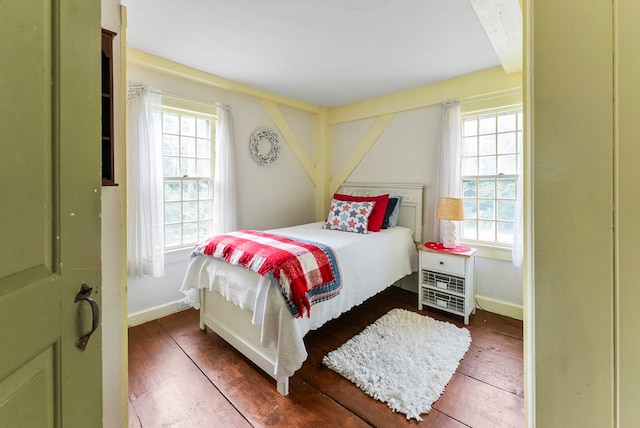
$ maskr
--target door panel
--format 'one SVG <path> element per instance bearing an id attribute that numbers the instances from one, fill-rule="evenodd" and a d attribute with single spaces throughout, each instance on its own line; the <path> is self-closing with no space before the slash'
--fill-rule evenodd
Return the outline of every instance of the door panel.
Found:
<path id="1" fill-rule="evenodd" d="M 0 87 L 2 99 L 0 110 L 0 123 L 2 151 L 0 162 L 2 172 L 0 217 L 3 225 L 12 225 L 2 229 L 2 242 L 13 244 L 0 246 L 0 279 L 13 273 L 44 266 L 49 270 L 51 257 L 51 194 L 52 108 L 52 63 L 51 16 L 48 5 L 43 2 L 39 7 L 27 8 L 18 1 L 2 0 L 0 4 L 2 20 L 0 43 L 1 60 Z"/>
<path id="2" fill-rule="evenodd" d="M 6 427 L 53 427 L 55 402 L 54 393 L 54 347 L 49 347 L 39 354 L 32 360 L 26 363 L 4 380 L 0 386 L 0 400 L 3 404 L 0 408 L 0 420 Z M 32 401 L 40 404 L 37 408 L 32 406 Z"/>
<path id="3" fill-rule="evenodd" d="M 0 287 L 4 288 L 4 284 L 11 283 L 20 285 L 19 289 L 10 293 L 3 294 L 0 298 L 0 342 L 2 347 L 0 351 L 0 379 L 5 377 L 35 356 L 45 348 L 57 343 L 60 335 L 60 304 L 55 304 L 60 298 L 60 290 L 53 275 L 50 280 L 38 281 L 28 285 L 24 281 L 18 282 L 15 277 L 4 278 L 0 279 Z"/>
<path id="4" fill-rule="evenodd" d="M 101 341 L 99 332 L 92 336 L 84 353 L 76 347 L 76 340 L 91 329 L 91 307 L 85 302 L 75 303 L 74 298 L 83 282 L 93 287 L 92 297 L 100 302 L 100 36 L 100 0 L 0 0 L 0 173 L 0 426 L 40 426 L 89 427 L 101 425 Z"/>

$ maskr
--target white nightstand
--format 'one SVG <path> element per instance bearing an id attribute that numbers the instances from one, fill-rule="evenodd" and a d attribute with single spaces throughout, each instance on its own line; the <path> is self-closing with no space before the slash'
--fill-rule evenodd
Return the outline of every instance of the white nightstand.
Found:
<path id="1" fill-rule="evenodd" d="M 419 278 L 418 309 L 422 310 L 424 305 L 463 316 L 465 325 L 469 323 L 469 315 L 475 312 L 475 248 L 465 252 L 456 252 L 442 251 L 428 247 L 431 243 L 418 246 L 419 254 Z"/>

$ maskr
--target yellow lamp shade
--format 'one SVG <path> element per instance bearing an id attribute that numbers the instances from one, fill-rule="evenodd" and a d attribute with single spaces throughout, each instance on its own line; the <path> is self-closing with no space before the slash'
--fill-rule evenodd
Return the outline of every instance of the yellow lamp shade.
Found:
<path id="1" fill-rule="evenodd" d="M 440 197 L 439 199 L 436 216 L 440 219 L 449 220 L 455 220 L 459 221 L 464 220 L 464 213 L 463 200 L 459 198 Z"/>

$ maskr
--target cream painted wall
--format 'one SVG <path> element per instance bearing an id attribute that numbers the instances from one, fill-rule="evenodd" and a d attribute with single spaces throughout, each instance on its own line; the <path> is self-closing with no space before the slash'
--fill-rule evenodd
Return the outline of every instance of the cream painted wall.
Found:
<path id="1" fill-rule="evenodd" d="M 247 147 L 251 132 L 262 126 L 275 127 L 262 96 L 224 90 L 202 81 L 208 79 L 191 70 L 179 77 L 170 71 L 175 65 L 159 67 L 140 61 L 129 61 L 128 78 L 174 94 L 197 100 L 217 101 L 231 105 L 233 109 L 238 159 L 240 198 L 240 227 L 266 229 L 307 222 L 323 217 L 328 198 L 318 194 L 318 189 L 329 182 L 349 181 L 390 182 L 413 182 L 426 184 L 423 225 L 431 225 L 433 220 L 433 185 L 436 173 L 435 152 L 440 131 L 441 111 L 440 102 L 449 98 L 470 99 L 512 91 L 521 87 L 520 75 L 506 75 L 498 68 L 422 88 L 330 110 L 328 118 L 329 161 L 326 174 L 316 170 L 317 187 L 293 148 L 283 143 L 281 157 L 277 163 L 265 167 L 256 165 L 249 156 Z M 175 311 L 182 297 L 178 291 L 180 280 L 185 271 L 188 252 L 183 251 L 168 258 L 166 278 L 129 279 L 128 298 L 130 319 L 136 322 L 148 319 L 143 313 L 150 310 L 157 315 Z M 480 301 L 492 305 L 486 309 L 522 318 L 522 271 L 506 261 L 478 257 L 477 293 Z M 312 139 L 318 137 L 317 123 L 322 114 L 306 107 L 298 108 L 294 105 L 279 107 L 299 143 L 299 149 L 311 164 L 315 164 L 317 145 Z M 402 287 L 417 292 L 417 279 L 413 275 L 403 281 Z M 425 227 L 425 241 L 431 238 L 431 227 Z M 322 200 L 320 208 L 316 207 L 316 200 Z"/>
<path id="2" fill-rule="evenodd" d="M 217 102 L 228 104 L 232 108 L 238 175 L 239 198 L 238 202 L 239 228 L 258 229 L 269 229 L 305 223 L 314 221 L 315 210 L 314 184 L 279 131 L 281 150 L 279 159 L 271 165 L 261 166 L 254 162 L 249 153 L 249 143 L 251 134 L 261 127 L 277 128 L 261 98 L 224 90 L 205 84 L 178 77 L 140 64 L 128 63 L 128 80 L 140 82 L 170 94 L 176 94 L 193 100 L 213 103 Z M 132 279 L 128 280 L 128 301 L 129 313 L 134 320 L 143 321 L 161 314 L 169 313 L 176 310 L 182 297 L 179 288 L 187 266 L 189 250 L 181 250 L 167 256 L 165 277 Z M 312 113 L 289 106 L 281 106 L 280 110 L 299 142 L 302 151 L 313 161 L 315 157 L 314 148 L 314 117 Z M 147 316 L 143 314 L 150 311 L 151 315 Z"/>
<path id="3" fill-rule="evenodd" d="M 593 0 L 586 7 L 582 0 L 535 0 L 527 9 L 530 24 L 527 34 L 530 44 L 527 92 L 532 115 L 533 191 L 533 285 L 530 291 L 534 306 L 531 344 L 534 357 L 533 387 L 535 404 L 533 415 L 536 425 L 542 427 L 636 427 L 640 416 L 640 359 L 638 303 L 640 299 L 640 255 L 638 251 L 640 203 L 640 151 L 638 144 L 640 113 L 637 103 L 640 93 L 640 7 L 636 0 Z"/>
<path id="4" fill-rule="evenodd" d="M 436 170 L 436 161 L 433 155 L 439 133 L 441 114 L 441 106 L 437 105 L 397 113 L 381 135 L 359 162 L 356 168 L 345 181 L 361 182 L 420 183 L 426 185 L 423 197 L 425 202 L 423 224 L 430 225 L 433 214 L 429 208 L 429 198 L 433 191 L 431 184 L 435 182 Z M 343 166 L 349 157 L 357 148 L 359 142 L 374 123 L 374 117 L 333 125 L 331 129 L 331 170 L 333 178 Z M 417 273 L 402 280 L 403 288 L 417 293 L 418 281 Z M 431 236 L 430 228 L 426 226 L 424 236 Z"/>
<path id="5" fill-rule="evenodd" d="M 127 369 L 126 300 L 123 281 L 121 242 L 122 242 L 122 186 L 102 186 L 102 207 L 101 211 L 102 227 L 102 321 L 101 325 L 103 349 L 103 427 L 127 426 L 128 422 L 127 403 Z M 114 127 L 115 177 L 117 182 L 122 180 L 121 143 L 120 133 L 122 128 L 121 117 L 122 112 L 121 105 L 122 98 L 120 88 L 122 82 L 120 44 L 122 37 L 120 10 L 120 0 L 101 0 L 101 23 L 103 28 L 118 33 L 113 41 Z"/>
<path id="6" fill-rule="evenodd" d="M 259 99 L 249 96 L 230 92 L 188 81 L 141 66 L 129 64 L 127 72 L 129 81 L 137 81 L 171 94 L 177 94 L 193 100 L 213 103 L 220 102 L 231 106 L 234 124 L 234 132 L 238 174 L 239 196 L 239 227 L 267 229 L 295 224 L 313 218 L 313 185 L 284 139 L 280 135 L 281 145 L 280 157 L 274 164 L 263 166 L 256 164 L 250 156 L 249 145 L 251 134 L 261 127 L 276 128 L 273 121 Z M 313 143 L 313 116 L 309 113 L 282 109 L 286 119 L 290 121 L 299 139 L 307 150 L 312 151 Z M 288 209 L 295 203 L 299 204 L 293 209 Z"/>
<path id="7" fill-rule="evenodd" d="M 141 82 L 166 92 L 197 100 L 226 103 L 233 107 L 238 162 L 240 197 L 240 227 L 262 229 L 274 228 L 321 219 L 336 185 L 343 181 L 363 181 L 416 182 L 425 184 L 425 204 L 423 224 L 430 225 L 433 220 L 433 187 L 436 171 L 436 161 L 433 155 L 440 131 L 441 112 L 440 101 L 454 98 L 474 100 L 520 89 L 521 75 L 506 75 L 498 68 L 437 84 L 330 110 L 325 115 L 321 109 L 275 99 L 297 142 L 290 147 L 283 140 L 281 157 L 276 163 L 265 167 L 256 165 L 249 156 L 247 147 L 251 132 L 262 126 L 276 127 L 270 111 L 272 95 L 222 89 L 229 86 L 228 81 L 219 86 L 215 77 L 149 56 L 137 54 L 128 62 L 128 80 Z M 165 278 L 129 279 L 128 296 L 130 322 L 147 320 L 146 312 L 161 315 L 176 310 L 182 297 L 178 290 L 180 280 L 186 268 L 187 250 L 170 255 Z M 486 309 L 522 318 L 522 271 L 509 262 L 478 257 L 477 291 L 481 304 L 491 305 Z M 323 134 L 317 127 L 322 121 L 327 121 L 328 166 L 316 161 Z M 417 280 L 414 275 L 403 281 L 403 288 L 417 291 Z M 322 185 L 314 185 L 314 180 L 322 184 L 324 179 L 333 183 L 323 196 Z M 425 227 L 424 241 L 431 239 L 431 227 Z"/>
<path id="8" fill-rule="evenodd" d="M 501 85 L 485 90 L 482 75 L 473 87 L 467 81 L 451 83 L 441 95 L 442 99 L 432 99 L 432 104 L 417 108 L 405 109 L 409 101 L 403 104 L 402 96 L 393 103 L 398 111 L 370 149 L 364 154 L 357 165 L 348 176 L 347 181 L 360 182 L 413 182 L 425 184 L 423 215 L 424 232 L 423 241 L 431 240 L 435 206 L 433 189 L 437 175 L 437 157 L 442 116 L 441 102 L 449 99 L 446 94 L 457 94 L 457 98 L 476 99 L 483 96 L 483 91 L 494 91 L 509 88 L 512 83 L 505 77 Z M 508 261 L 478 256 L 476 266 L 476 293 L 479 306 L 491 311 L 522 319 L 523 286 L 522 279 L 522 269 L 514 266 Z M 367 114 L 359 112 L 368 106 L 364 106 L 351 112 L 356 120 L 342 122 L 331 126 L 331 173 L 333 178 L 340 173 L 351 154 L 357 150 L 360 141 L 381 114 L 371 117 L 359 118 Z M 415 274 L 403 281 L 403 288 L 416 292 L 418 281 Z M 390 114 L 389 109 L 382 114 Z"/>

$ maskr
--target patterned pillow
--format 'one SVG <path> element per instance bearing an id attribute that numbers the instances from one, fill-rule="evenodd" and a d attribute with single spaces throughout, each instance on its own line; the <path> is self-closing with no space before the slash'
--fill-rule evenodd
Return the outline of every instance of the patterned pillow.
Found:
<path id="1" fill-rule="evenodd" d="M 322 226 L 325 229 L 337 230 L 364 234 L 368 233 L 368 226 L 369 218 L 376 202 L 368 201 L 361 202 L 349 201 L 344 201 L 333 199 L 332 200 L 326 223 Z"/>
<path id="2" fill-rule="evenodd" d="M 333 198 L 341 201 L 360 202 L 371 201 L 375 202 L 375 205 L 370 216 L 368 226 L 368 231 L 372 232 L 376 232 L 380 231 L 383 222 L 386 209 L 388 202 L 389 194 L 376 195 L 372 196 L 362 196 L 334 193 Z"/>

